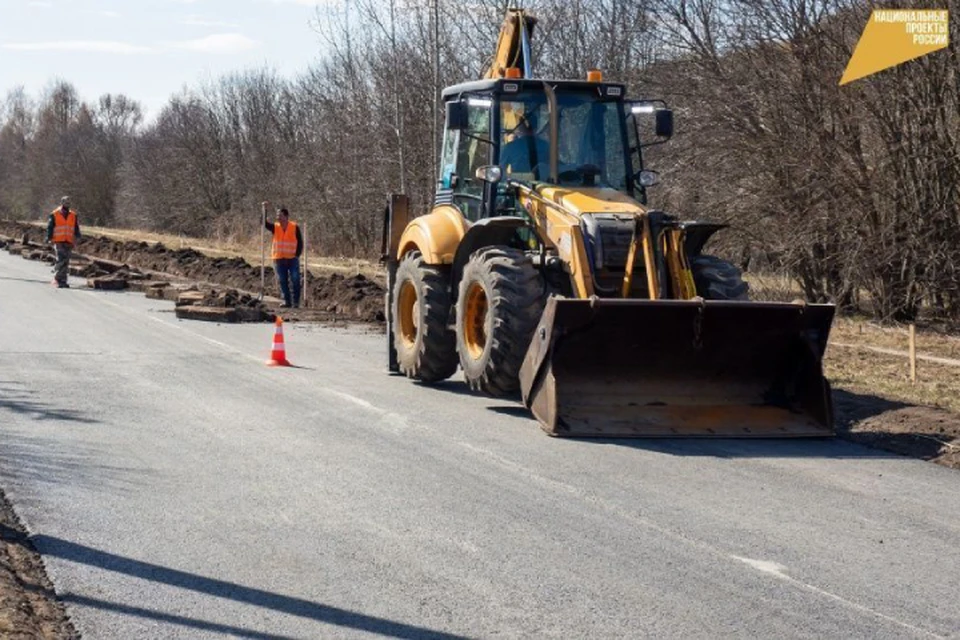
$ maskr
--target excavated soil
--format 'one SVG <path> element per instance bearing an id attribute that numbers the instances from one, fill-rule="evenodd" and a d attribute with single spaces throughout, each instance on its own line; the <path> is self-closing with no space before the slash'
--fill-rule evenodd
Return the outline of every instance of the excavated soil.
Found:
<path id="1" fill-rule="evenodd" d="M 77 249 L 82 253 L 125 263 L 143 269 L 162 272 L 190 280 L 214 284 L 248 292 L 259 291 L 261 270 L 239 257 L 211 257 L 189 248 L 171 250 L 160 244 L 128 241 L 123 243 L 101 237 L 84 240 Z M 361 274 L 350 276 L 339 275 L 317 276 L 311 274 L 307 281 L 306 294 L 309 306 L 301 310 L 285 310 L 284 320 L 311 319 L 333 319 L 356 322 L 382 322 L 384 318 L 383 310 L 384 290 L 382 286 Z M 279 297 L 280 293 L 275 284 L 275 276 L 272 268 L 268 267 L 265 274 L 268 295 Z"/>
<path id="2" fill-rule="evenodd" d="M 212 257 L 190 248 L 170 249 L 161 244 L 131 241 L 122 242 L 103 237 L 86 237 L 78 243 L 76 250 L 79 254 L 125 264 L 147 272 L 158 272 L 220 289 L 228 288 L 237 290 L 236 295 L 251 294 L 259 291 L 261 279 L 260 270 L 239 257 Z M 355 323 L 378 323 L 384 321 L 383 304 L 385 287 L 361 274 L 346 276 L 340 274 L 324 275 L 309 274 L 305 295 L 307 303 L 303 309 L 284 309 L 282 315 L 285 321 L 310 320 Z M 21 241 L 40 243 L 43 239 L 43 229 L 23 223 L 0 221 L 0 233 Z M 280 294 L 272 267 L 266 267 L 266 295 L 279 298 Z M 272 310 L 278 310 L 274 302 Z"/>
<path id="3" fill-rule="evenodd" d="M 960 469 L 960 418 L 957 414 L 938 408 L 907 404 L 875 396 L 854 394 L 843 390 L 837 390 L 833 393 L 838 435 L 846 439 L 869 446 L 916 458 L 931 461 L 955 469 Z"/>
<path id="4" fill-rule="evenodd" d="M 7 499 L 0 492 L 0 637 L 10 639 L 72 640 L 80 637 L 69 621 L 63 605 L 56 599 L 53 587 L 46 574 L 41 557 L 34 548 L 25 529 L 18 519 Z"/>

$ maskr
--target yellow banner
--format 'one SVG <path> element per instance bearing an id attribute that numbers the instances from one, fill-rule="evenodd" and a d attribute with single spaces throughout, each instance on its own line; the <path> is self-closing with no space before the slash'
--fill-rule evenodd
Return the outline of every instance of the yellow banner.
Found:
<path id="1" fill-rule="evenodd" d="M 949 43 L 948 10 L 881 10 L 873 11 L 840 81 L 842 85 L 947 47 Z"/>

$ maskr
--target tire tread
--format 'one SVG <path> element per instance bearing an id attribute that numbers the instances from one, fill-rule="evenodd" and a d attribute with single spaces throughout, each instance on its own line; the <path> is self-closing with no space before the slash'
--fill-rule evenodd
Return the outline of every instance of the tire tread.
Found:
<path id="1" fill-rule="evenodd" d="M 398 355 L 400 371 L 409 377 L 430 383 L 443 381 L 454 374 L 458 365 L 455 334 L 448 325 L 450 308 L 452 303 L 449 288 L 449 269 L 442 266 L 430 265 L 425 262 L 419 252 L 413 252 L 404 257 L 398 268 L 395 287 L 397 292 L 405 278 L 410 277 L 417 287 L 420 306 L 420 324 L 422 336 L 412 362 L 398 345 Z M 400 345 L 398 313 L 394 309 L 395 336 L 395 344 Z"/>
<path id="2" fill-rule="evenodd" d="M 465 267 L 460 291 L 461 301 L 466 291 L 466 283 L 474 272 L 487 276 L 494 294 L 487 299 L 494 314 L 492 334 L 487 337 L 491 344 L 479 375 L 474 375 L 464 366 L 465 377 L 471 389 L 495 396 L 509 396 L 519 390 L 519 371 L 542 312 L 545 292 L 543 278 L 523 251 L 506 247 L 495 246 L 481 249 L 473 254 Z M 467 353 L 458 333 L 458 352 Z"/>

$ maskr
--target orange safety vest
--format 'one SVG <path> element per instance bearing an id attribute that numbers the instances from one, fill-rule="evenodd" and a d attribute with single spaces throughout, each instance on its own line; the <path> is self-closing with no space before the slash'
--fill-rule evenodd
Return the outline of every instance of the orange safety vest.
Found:
<path id="1" fill-rule="evenodd" d="M 75 241 L 76 214 L 73 210 L 69 210 L 68 214 L 64 216 L 61 209 L 57 208 L 53 213 L 55 222 L 52 238 L 53 243 L 65 243 L 73 245 Z"/>
<path id="2" fill-rule="evenodd" d="M 272 257 L 274 260 L 281 259 L 291 259 L 296 257 L 297 242 L 296 235 L 296 224 L 289 220 L 285 232 L 279 222 L 274 223 L 274 235 L 272 249 Z"/>

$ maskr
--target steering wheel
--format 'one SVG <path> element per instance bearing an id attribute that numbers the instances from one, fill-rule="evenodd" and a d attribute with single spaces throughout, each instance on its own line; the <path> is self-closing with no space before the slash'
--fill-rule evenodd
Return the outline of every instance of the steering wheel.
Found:
<path id="1" fill-rule="evenodd" d="M 586 185 L 589 179 L 589 186 L 593 186 L 595 182 L 595 178 L 600 175 L 601 171 L 597 165 L 591 163 L 587 163 L 572 169 L 568 169 L 560 172 L 558 176 L 559 180 L 564 182 L 573 181 L 578 181 L 582 184 Z"/>
<path id="2" fill-rule="evenodd" d="M 534 130 L 533 127 L 526 116 L 520 115 L 518 118 L 517 124 L 512 128 L 506 131 L 506 135 L 515 135 L 520 128 L 525 126 L 531 133 L 531 136 Z"/>

